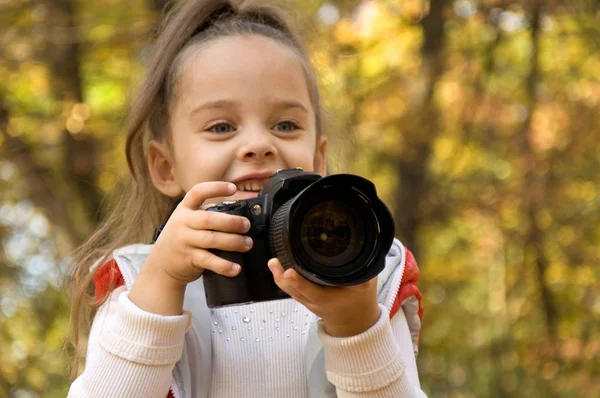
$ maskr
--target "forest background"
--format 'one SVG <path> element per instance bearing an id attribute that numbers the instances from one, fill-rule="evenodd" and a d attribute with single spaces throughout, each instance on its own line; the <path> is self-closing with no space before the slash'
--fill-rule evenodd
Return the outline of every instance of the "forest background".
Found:
<path id="1" fill-rule="evenodd" d="M 285 5 L 296 10 L 296 20 L 306 34 L 329 114 L 332 171 L 352 172 L 372 179 L 397 219 L 397 234 L 415 253 L 420 264 L 425 313 L 418 362 L 423 389 L 433 398 L 486 397 L 600 397 L 600 149 L 600 1 L 596 0 L 401 0 L 288 0 Z M 163 0 L 0 0 L 0 342 L 0 397 L 65 397 L 72 351 L 66 343 L 69 331 L 69 297 L 60 285 L 69 253 L 104 219 L 119 189 L 119 178 L 127 171 L 124 159 L 124 118 L 152 48 L 152 34 L 169 4 Z"/>

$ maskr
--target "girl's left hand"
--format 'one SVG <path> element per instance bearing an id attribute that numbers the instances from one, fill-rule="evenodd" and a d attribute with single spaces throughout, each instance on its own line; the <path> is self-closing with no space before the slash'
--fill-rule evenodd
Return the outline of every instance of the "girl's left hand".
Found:
<path id="1" fill-rule="evenodd" d="M 275 283 L 280 288 L 315 314 L 323 319 L 326 333 L 334 337 L 348 337 L 362 333 L 374 325 L 378 320 L 381 314 L 377 299 L 377 277 L 358 285 L 338 287 L 321 286 L 306 279 L 292 269 L 284 270 L 277 258 L 273 258 L 268 262 L 268 266 L 274 276 Z"/>

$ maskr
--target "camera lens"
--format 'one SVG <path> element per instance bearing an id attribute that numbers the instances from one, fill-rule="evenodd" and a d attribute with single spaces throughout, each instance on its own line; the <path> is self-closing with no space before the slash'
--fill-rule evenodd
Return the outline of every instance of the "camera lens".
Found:
<path id="1" fill-rule="evenodd" d="M 364 231 L 358 223 L 361 218 L 355 209 L 340 201 L 332 200 L 319 203 L 309 209 L 301 223 L 300 239 L 303 247 L 307 254 L 324 266 L 331 267 L 343 266 L 356 257 L 363 249 L 365 242 Z"/>
<path id="2" fill-rule="evenodd" d="M 269 241 L 272 252 L 280 261 L 284 269 L 293 268 L 306 278 L 321 285 L 338 286 L 352 285 L 364 282 L 376 276 L 383 268 L 386 254 L 393 239 L 393 223 L 390 212 L 376 196 L 374 189 L 370 190 L 364 179 L 354 176 L 342 175 L 329 177 L 322 183 L 316 182 L 296 196 L 288 199 L 276 210 L 271 221 L 269 236 Z"/>

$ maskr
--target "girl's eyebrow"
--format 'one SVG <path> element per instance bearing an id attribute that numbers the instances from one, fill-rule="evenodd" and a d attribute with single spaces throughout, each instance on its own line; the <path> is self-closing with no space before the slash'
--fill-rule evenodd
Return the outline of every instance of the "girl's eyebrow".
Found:
<path id="1" fill-rule="evenodd" d="M 231 100 L 222 99 L 220 100 L 208 101 L 192 109 L 189 114 L 190 117 L 195 114 L 208 109 L 231 108 L 236 108 L 240 106 L 239 102 Z M 308 108 L 301 102 L 296 100 L 290 99 L 275 99 L 270 101 L 274 107 L 280 110 L 286 110 L 292 108 L 297 108 L 304 112 L 308 114 L 309 112 Z"/>
<path id="2" fill-rule="evenodd" d="M 273 106 L 277 108 L 282 110 L 286 110 L 292 108 L 298 108 L 304 112 L 305 113 L 309 113 L 309 112 L 306 106 L 301 103 L 300 101 L 294 100 L 274 100 L 273 102 Z"/>
<path id="3" fill-rule="evenodd" d="M 192 109 L 189 114 L 190 117 L 197 113 L 201 112 L 201 111 L 209 109 L 228 108 L 234 108 L 239 106 L 239 102 L 228 100 L 223 100 L 219 100 L 209 101 L 202 104 Z"/>

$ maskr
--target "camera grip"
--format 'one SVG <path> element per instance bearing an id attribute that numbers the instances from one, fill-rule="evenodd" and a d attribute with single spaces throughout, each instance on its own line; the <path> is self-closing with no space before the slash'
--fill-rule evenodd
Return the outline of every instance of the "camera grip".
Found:
<path id="1" fill-rule="evenodd" d="M 236 277 L 229 277 L 218 274 L 209 270 L 205 270 L 202 277 L 204 286 L 207 303 L 209 308 L 232 304 L 239 302 L 244 297 L 240 297 L 244 289 L 240 287 L 245 285 L 245 272 L 243 266 L 241 271 Z M 212 253 L 220 257 L 238 264 L 244 265 L 243 254 L 238 252 L 233 252 L 218 250 L 211 250 Z"/>

